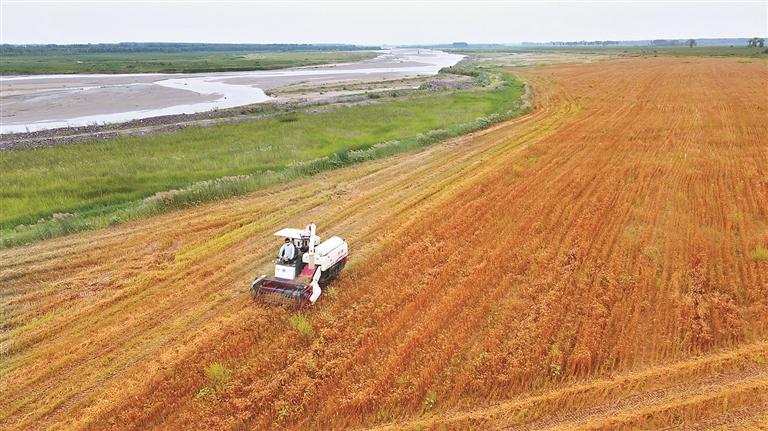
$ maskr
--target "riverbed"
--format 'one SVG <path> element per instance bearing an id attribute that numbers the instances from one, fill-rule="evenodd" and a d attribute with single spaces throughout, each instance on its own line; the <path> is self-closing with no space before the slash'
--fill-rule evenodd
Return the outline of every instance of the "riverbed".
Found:
<path id="1" fill-rule="evenodd" d="M 397 49 L 384 51 L 376 58 L 358 62 L 266 71 L 177 74 L 98 74 L 11 76 L 0 77 L 0 133 L 12 133 L 120 122 L 166 115 L 188 114 L 265 102 L 273 99 L 265 92 L 270 89 L 303 83 L 322 84 L 332 82 L 369 82 L 437 74 L 441 68 L 456 64 L 463 56 L 434 50 Z"/>

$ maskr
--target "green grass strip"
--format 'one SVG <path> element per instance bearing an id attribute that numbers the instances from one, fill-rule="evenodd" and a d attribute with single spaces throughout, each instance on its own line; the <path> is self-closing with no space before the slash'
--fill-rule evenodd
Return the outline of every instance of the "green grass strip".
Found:
<path id="1" fill-rule="evenodd" d="M 7 247 L 148 217 L 175 209 L 191 207 L 213 200 L 247 193 L 271 184 L 282 183 L 326 171 L 411 150 L 484 128 L 522 113 L 523 84 L 508 74 L 495 74 L 489 78 L 487 73 L 479 79 L 491 82 L 486 87 L 398 100 L 364 106 L 342 107 L 320 112 L 295 112 L 268 119 L 191 128 L 168 134 L 139 137 L 135 136 L 59 147 L 14 151 L 1 154 L 0 169 L 4 173 L 0 180 L 0 247 Z"/>

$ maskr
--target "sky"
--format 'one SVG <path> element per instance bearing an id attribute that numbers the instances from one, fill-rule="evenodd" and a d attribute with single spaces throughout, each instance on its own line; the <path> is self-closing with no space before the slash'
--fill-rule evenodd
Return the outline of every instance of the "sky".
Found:
<path id="1" fill-rule="evenodd" d="M 768 35 L 768 1 L 736 2 L 732 1 L 706 2 L 697 1 L 569 2 L 542 2 L 476 1 L 472 2 L 376 1 L 292 1 L 270 2 L 244 1 L 32 1 L 0 0 L 0 43 L 104 43 L 134 41 L 245 43 L 348 43 L 372 45 L 393 44 L 425 44 L 464 41 L 472 43 L 504 43 L 588 40 L 626 40 L 688 38 L 751 37 Z"/>

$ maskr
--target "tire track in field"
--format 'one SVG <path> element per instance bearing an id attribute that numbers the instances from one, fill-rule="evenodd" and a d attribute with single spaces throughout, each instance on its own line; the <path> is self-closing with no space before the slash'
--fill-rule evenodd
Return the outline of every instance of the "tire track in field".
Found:
<path id="1" fill-rule="evenodd" d="M 540 394 L 468 411 L 449 412 L 425 419 L 370 429 L 382 431 L 392 429 L 468 429 L 543 430 L 588 429 L 635 429 L 639 426 L 657 428 L 674 427 L 678 410 L 711 400 L 747 392 L 750 396 L 736 404 L 742 411 L 738 421 L 759 417 L 759 409 L 749 410 L 750 406 L 759 406 L 766 400 L 767 396 L 754 396 L 753 391 L 762 391 L 768 387 L 768 342 L 760 342 L 733 350 L 708 355 L 698 358 L 598 380 L 585 382 L 559 388 Z M 701 423 L 703 417 L 716 415 L 719 411 L 695 412 Z M 655 414 L 662 417 L 652 427 Z"/>

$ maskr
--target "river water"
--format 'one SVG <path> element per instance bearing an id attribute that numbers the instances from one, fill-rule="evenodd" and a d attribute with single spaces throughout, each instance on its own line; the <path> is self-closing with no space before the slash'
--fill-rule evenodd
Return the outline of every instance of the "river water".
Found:
<path id="1" fill-rule="evenodd" d="M 442 68 L 456 64 L 464 56 L 433 50 L 398 49 L 385 51 L 374 59 L 351 63 L 266 71 L 185 74 L 96 74 L 9 76 L 0 77 L 0 133 L 10 133 L 42 130 L 55 128 L 120 122 L 164 115 L 188 114 L 264 102 L 272 99 L 264 90 L 293 84 L 310 82 L 314 85 L 341 80 L 374 81 L 435 74 Z"/>

